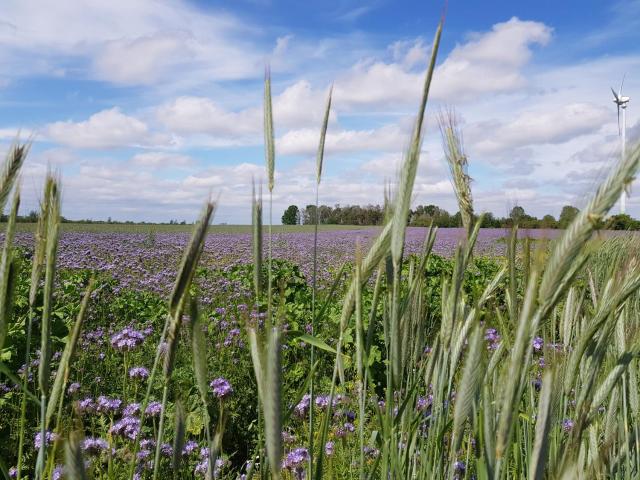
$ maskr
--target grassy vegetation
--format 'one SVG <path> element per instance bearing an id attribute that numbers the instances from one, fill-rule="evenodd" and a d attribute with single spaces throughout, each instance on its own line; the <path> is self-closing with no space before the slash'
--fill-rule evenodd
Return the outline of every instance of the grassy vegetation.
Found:
<path id="1" fill-rule="evenodd" d="M 640 350 L 640 248 L 635 236 L 592 242 L 593 233 L 639 169 L 640 145 L 630 150 L 557 240 L 538 244 L 518 241 L 514 230 L 504 259 L 473 256 L 482 218 L 475 218 L 466 158 L 455 122 L 449 117 L 440 126 L 466 234 L 450 260 L 432 255 L 436 230 L 428 229 L 420 256 L 405 256 L 406 225 L 420 155 L 425 111 L 443 25 L 439 25 L 416 119 L 394 194 L 386 200 L 385 224 L 367 251 L 357 251 L 355 262 L 342 268 L 329 288 L 320 291 L 316 285 L 316 261 L 311 278 L 304 278 L 296 266 L 272 258 L 271 225 L 264 229 L 261 193 L 253 193 L 253 259 L 212 272 L 199 266 L 208 225 L 215 214 L 212 202 L 206 202 L 185 252 L 168 301 L 141 291 L 119 290 L 109 275 L 83 271 L 56 271 L 57 243 L 60 231 L 60 193 L 57 179 L 47 178 L 33 252 L 12 247 L 20 190 L 13 186 L 27 149 L 15 146 L 0 177 L 0 208 L 14 191 L 0 262 L 0 366 L 4 381 L 0 425 L 9 440 L 1 445 L 3 475 L 21 478 L 187 478 L 195 474 L 207 478 L 291 479 L 314 478 L 392 479 L 636 478 L 640 467 L 640 404 L 638 374 Z M 269 73 L 265 83 L 265 139 L 270 215 L 275 159 Z M 230 282 L 217 292 L 203 291 L 201 279 L 219 274 Z M 321 128 L 316 182 L 320 189 L 326 120 Z M 206 294 L 214 299 L 207 307 L 198 302 Z"/>

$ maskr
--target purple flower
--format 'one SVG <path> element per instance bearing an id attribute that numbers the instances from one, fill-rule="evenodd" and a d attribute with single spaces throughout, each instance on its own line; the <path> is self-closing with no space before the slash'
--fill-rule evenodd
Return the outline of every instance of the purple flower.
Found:
<path id="1" fill-rule="evenodd" d="M 49 446 L 53 442 L 57 441 L 59 439 L 59 435 L 55 433 L 49 431 L 45 431 L 45 446 Z M 38 451 L 42 445 L 42 439 L 41 432 L 37 432 L 34 438 L 34 446 Z"/>
<path id="2" fill-rule="evenodd" d="M 485 339 L 488 343 L 488 350 L 496 350 L 500 343 L 501 337 L 496 329 L 492 328 L 488 328 L 485 333 Z"/>
<path id="3" fill-rule="evenodd" d="M 355 431 L 355 426 L 351 423 L 348 422 L 343 424 L 343 426 L 338 427 L 335 432 L 335 436 L 338 438 L 342 438 L 346 437 L 349 433 L 351 433 Z"/>
<path id="4" fill-rule="evenodd" d="M 298 478 L 303 478 L 302 475 L 304 471 L 304 467 L 309 460 L 309 454 L 307 448 L 300 447 L 288 453 L 284 460 L 282 464 L 282 468 L 288 469 L 295 473 Z"/>
<path id="5" fill-rule="evenodd" d="M 106 450 L 109 448 L 108 442 L 101 438 L 96 438 L 88 437 L 83 440 L 82 445 L 82 450 L 89 455 L 98 455 L 101 451 Z"/>
<path id="6" fill-rule="evenodd" d="M 538 377 L 532 381 L 532 384 L 534 388 L 536 391 L 540 391 L 540 390 L 542 386 L 542 380 Z"/>
<path id="7" fill-rule="evenodd" d="M 150 402 L 145 410 L 145 415 L 152 416 L 159 416 L 162 410 L 162 405 L 161 403 L 156 401 L 151 401 L 153 402 Z"/>
<path id="8" fill-rule="evenodd" d="M 537 352 L 543 349 L 544 343 L 543 339 L 540 337 L 535 337 L 533 341 L 533 347 L 536 352 Z"/>
<path id="9" fill-rule="evenodd" d="M 376 447 L 365 446 L 363 450 L 366 456 L 370 458 L 375 458 L 379 455 L 379 451 Z"/>
<path id="10" fill-rule="evenodd" d="M 207 459 L 205 459 L 197 464 L 194 470 L 194 475 L 203 477 L 206 475 L 208 468 L 208 463 L 209 463 Z"/>
<path id="11" fill-rule="evenodd" d="M 160 450 L 162 454 L 163 455 L 169 457 L 173 455 L 173 449 L 172 445 L 168 444 L 169 443 L 165 443 L 161 445 Z"/>
<path id="12" fill-rule="evenodd" d="M 150 449 L 147 449 L 143 448 L 137 453 L 136 457 L 138 461 L 146 460 L 146 459 L 150 458 L 152 453 Z"/>
<path id="13" fill-rule="evenodd" d="M 10 478 L 12 479 L 17 477 L 17 468 L 15 467 L 11 467 L 8 472 Z"/>
<path id="14" fill-rule="evenodd" d="M 70 384 L 67 390 L 68 394 L 72 394 L 76 393 L 79 389 L 80 387 L 80 383 L 76 382 Z"/>
<path id="15" fill-rule="evenodd" d="M 139 414 L 140 412 L 140 408 L 141 408 L 139 403 L 129 403 L 123 410 L 123 415 L 126 416 L 134 416 Z"/>
<path id="16" fill-rule="evenodd" d="M 334 452 L 334 449 L 335 445 L 333 441 L 328 441 L 325 445 L 325 455 L 328 456 L 332 456 Z"/>
<path id="17" fill-rule="evenodd" d="M 149 377 L 149 372 L 145 367 L 139 366 L 141 367 L 133 367 L 129 370 L 129 374 L 130 378 L 139 379 L 143 380 Z"/>
<path id="18" fill-rule="evenodd" d="M 416 409 L 419 411 L 423 411 L 427 409 L 432 403 L 434 397 L 430 394 L 426 397 L 419 396 L 417 399 L 416 405 Z"/>
<path id="19" fill-rule="evenodd" d="M 80 413 L 91 413 L 95 410 L 96 406 L 93 399 L 91 397 L 87 397 L 83 399 L 77 402 L 77 408 L 79 412 Z"/>
<path id="20" fill-rule="evenodd" d="M 135 417 L 124 417 L 114 424 L 112 426 L 109 431 L 113 435 L 118 435 L 131 440 L 135 440 L 139 434 L 140 428 L 140 422 L 139 418 Z"/>
<path id="21" fill-rule="evenodd" d="M 294 408 L 294 411 L 296 415 L 300 418 L 304 418 L 306 415 L 309 409 L 310 405 L 310 396 L 309 394 L 305 394 L 300 401 Z"/>
<path id="22" fill-rule="evenodd" d="M 192 440 L 188 440 L 190 441 L 187 441 L 183 448 L 182 453 L 184 455 L 191 455 L 198 447 L 198 443 Z"/>
<path id="23" fill-rule="evenodd" d="M 142 439 L 140 442 L 140 448 L 145 449 L 151 449 L 155 448 L 156 443 L 155 442 L 153 439 Z"/>
<path id="24" fill-rule="evenodd" d="M 574 425 L 574 424 L 573 420 L 567 418 L 563 420 L 562 425 L 564 432 L 568 433 L 573 429 Z"/>
<path id="25" fill-rule="evenodd" d="M 328 406 L 329 402 L 329 396 L 327 395 L 320 395 L 316 397 L 315 402 L 316 406 L 320 408 L 320 409 L 324 409 Z"/>
<path id="26" fill-rule="evenodd" d="M 51 479 L 54 480 L 60 480 L 63 478 L 64 472 L 64 467 L 61 465 L 57 465 L 54 469 Z"/>
<path id="27" fill-rule="evenodd" d="M 111 346 L 117 350 L 124 351 L 130 351 L 137 347 L 145 340 L 146 336 L 144 333 L 136 330 L 132 327 L 128 326 L 121 331 L 111 336 Z"/>
<path id="28" fill-rule="evenodd" d="M 221 377 L 211 381 L 210 386 L 213 390 L 214 395 L 219 398 L 222 399 L 226 398 L 232 394 L 233 390 L 231 386 L 227 380 Z"/>
<path id="29" fill-rule="evenodd" d="M 100 413 L 115 413 L 119 410 L 123 400 L 108 397 L 104 396 L 100 396 L 97 400 L 96 411 Z"/>

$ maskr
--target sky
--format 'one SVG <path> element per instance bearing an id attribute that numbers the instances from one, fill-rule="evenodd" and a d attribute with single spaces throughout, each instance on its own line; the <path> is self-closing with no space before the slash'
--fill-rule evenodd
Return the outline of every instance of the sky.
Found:
<path id="1" fill-rule="evenodd" d="M 5 0 L 0 11 L 0 150 L 6 152 L 16 137 L 33 142 L 22 176 L 22 211 L 36 209 L 47 169 L 59 173 L 63 187 L 63 216 L 73 219 L 108 219 L 144 221 L 194 220 L 210 194 L 220 202 L 213 223 L 249 223 L 252 181 L 265 183 L 262 106 L 265 65 L 271 66 L 276 142 L 276 177 L 273 195 L 273 219 L 276 224 L 290 203 L 302 207 L 315 201 L 315 158 L 325 102 L 331 84 L 334 91 L 319 201 L 324 204 L 381 204 L 385 182 L 393 184 L 411 132 L 435 30 L 444 10 L 441 2 L 398 0 L 304 0 L 237 0 L 233 2 L 194 0 L 57 0 L 54 5 L 46 0 Z M 564 204 L 583 205 L 620 156 L 617 113 L 610 87 L 617 89 L 625 74 L 624 93 L 631 97 L 627 118 L 629 145 L 640 135 L 640 0 L 612 2 L 582 0 L 521 2 L 480 0 L 448 1 L 442 41 L 427 111 L 426 130 L 412 204 L 436 204 L 454 213 L 457 209 L 436 120 L 439 113 L 454 108 L 464 139 L 476 210 L 503 216 L 516 204 L 535 215 L 558 214 Z M 639 188 L 632 188 L 626 211 L 640 218 Z"/>

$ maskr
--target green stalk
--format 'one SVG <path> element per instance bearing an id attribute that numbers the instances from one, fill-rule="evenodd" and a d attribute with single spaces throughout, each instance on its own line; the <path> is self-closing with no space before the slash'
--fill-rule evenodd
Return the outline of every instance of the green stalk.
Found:
<path id="1" fill-rule="evenodd" d="M 41 408 L 40 429 L 42 445 L 38 452 L 36 471 L 36 479 L 42 478 L 46 461 L 46 448 L 45 444 L 47 403 L 49 386 L 51 338 L 51 313 L 53 305 L 53 296 L 60 218 L 60 197 L 58 183 L 52 177 L 50 195 L 47 201 L 48 213 L 47 236 L 45 266 L 45 275 L 41 335 L 41 350 L 38 377 L 39 389 L 41 393 Z"/>
<path id="2" fill-rule="evenodd" d="M 315 336 L 316 307 L 317 285 L 317 248 L 319 219 L 319 186 L 321 181 L 324 153 L 324 149 L 332 98 L 332 87 L 328 96 L 323 123 L 321 130 L 320 139 L 317 156 L 316 167 L 315 210 L 314 235 L 313 256 L 312 292 L 311 335 Z M 313 472 L 314 440 L 314 380 L 315 375 L 312 372 L 310 383 L 310 403 L 311 407 L 309 411 L 309 472 Z M 310 355 L 310 366 L 312 369 L 315 362 L 315 345 L 311 344 Z"/>
<path id="3" fill-rule="evenodd" d="M 33 324 L 36 314 L 36 305 L 38 288 L 41 279 L 44 266 L 47 238 L 47 228 L 49 211 L 48 206 L 48 200 L 53 183 L 52 178 L 48 177 L 45 183 L 45 191 L 43 197 L 35 235 L 35 247 L 32 262 L 32 266 L 29 295 L 29 304 L 27 324 L 25 355 L 25 372 L 23 382 L 23 396 L 21 400 L 20 426 L 18 450 L 18 458 L 16 470 L 16 476 L 17 480 L 21 479 L 26 417 L 26 405 L 28 380 L 30 372 L 30 360 L 32 333 Z"/>

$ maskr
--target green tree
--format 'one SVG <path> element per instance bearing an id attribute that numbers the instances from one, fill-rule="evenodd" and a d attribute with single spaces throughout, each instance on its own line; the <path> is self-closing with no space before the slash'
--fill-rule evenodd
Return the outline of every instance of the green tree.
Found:
<path id="1" fill-rule="evenodd" d="M 608 229 L 617 230 L 637 230 L 640 226 L 640 222 L 634 219 L 627 214 L 618 214 L 610 217 L 610 218 L 606 225 Z"/>
<path id="2" fill-rule="evenodd" d="M 541 228 L 552 229 L 557 228 L 558 224 L 557 220 L 552 216 L 554 215 L 547 214 L 542 218 L 540 222 L 540 226 Z"/>
<path id="3" fill-rule="evenodd" d="M 526 213 L 523 207 L 517 205 L 512 208 L 510 212 L 509 217 L 513 222 L 514 224 L 518 224 L 526 217 Z"/>
<path id="4" fill-rule="evenodd" d="M 558 222 L 558 227 L 564 229 L 568 227 L 568 226 L 573 220 L 577 215 L 580 211 L 575 207 L 570 205 L 566 205 L 562 208 Z"/>
<path id="5" fill-rule="evenodd" d="M 300 223 L 300 216 L 298 207 L 295 205 L 290 205 L 285 211 L 282 217 L 282 225 L 296 225 Z"/>

